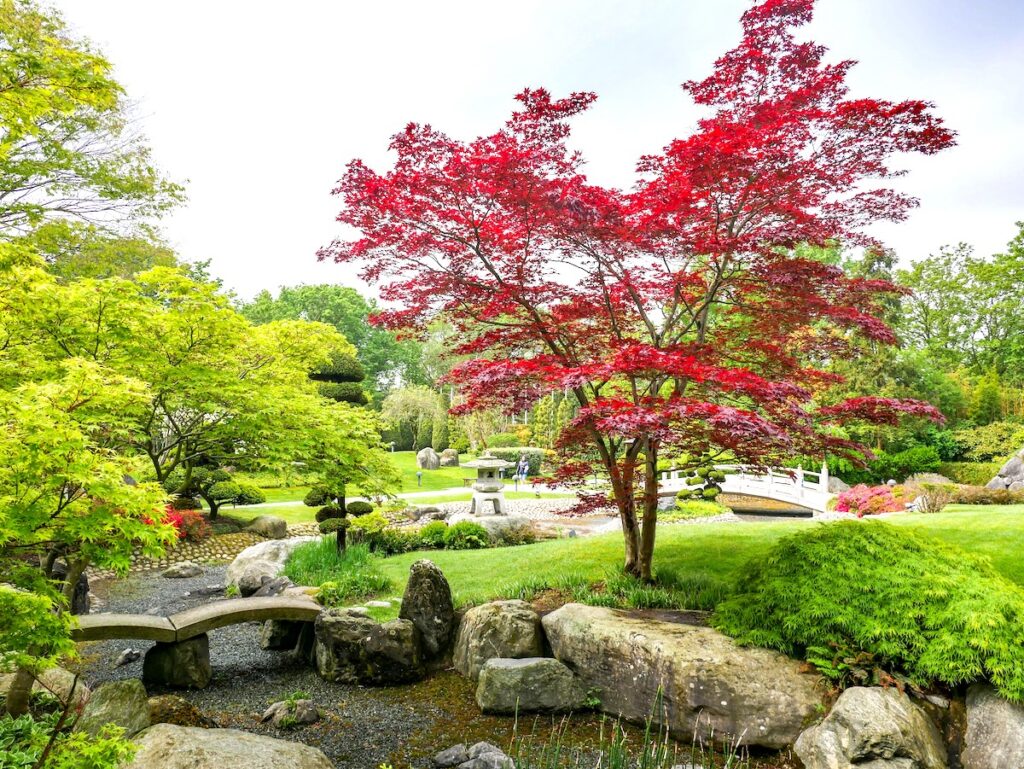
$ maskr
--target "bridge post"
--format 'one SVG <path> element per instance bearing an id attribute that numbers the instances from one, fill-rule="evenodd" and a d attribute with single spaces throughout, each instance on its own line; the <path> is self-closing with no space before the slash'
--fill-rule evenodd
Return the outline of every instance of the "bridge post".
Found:
<path id="1" fill-rule="evenodd" d="M 819 489 L 825 493 L 829 493 L 829 470 L 827 462 L 823 462 L 819 477 Z"/>
<path id="2" fill-rule="evenodd" d="M 797 498 L 802 500 L 804 495 L 804 471 L 802 467 L 799 467 L 796 472 L 797 494 Z"/>

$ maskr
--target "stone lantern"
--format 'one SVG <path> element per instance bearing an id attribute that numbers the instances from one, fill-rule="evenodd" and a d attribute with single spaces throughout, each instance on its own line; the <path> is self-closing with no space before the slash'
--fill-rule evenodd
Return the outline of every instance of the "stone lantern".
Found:
<path id="1" fill-rule="evenodd" d="M 486 454 L 461 466 L 477 470 L 477 479 L 472 487 L 474 491 L 471 503 L 470 514 L 483 515 L 486 504 L 492 504 L 495 514 L 506 514 L 505 503 L 503 492 L 503 482 L 499 471 L 516 467 L 513 463 Z"/>

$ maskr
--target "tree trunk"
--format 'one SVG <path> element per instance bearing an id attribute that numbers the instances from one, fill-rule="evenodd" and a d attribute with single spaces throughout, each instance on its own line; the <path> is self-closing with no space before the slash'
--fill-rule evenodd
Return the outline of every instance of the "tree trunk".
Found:
<path id="1" fill-rule="evenodd" d="M 610 472 L 613 495 L 618 507 L 623 528 L 625 552 L 624 572 L 640 577 L 641 558 L 640 553 L 640 530 L 636 514 L 635 496 L 633 486 L 633 472 L 628 468 L 621 471 L 618 467 L 612 467 Z"/>
<path id="2" fill-rule="evenodd" d="M 642 528 L 639 551 L 639 578 L 646 582 L 653 582 L 653 573 L 652 569 L 658 509 L 657 440 L 648 438 L 645 455 L 644 476 L 644 487 Z"/>
<path id="3" fill-rule="evenodd" d="M 336 533 L 336 549 L 339 554 L 343 553 L 347 546 L 347 528 L 339 528 Z M 347 519 L 346 508 L 346 496 L 343 490 L 337 498 L 338 505 L 342 512 L 342 519 Z"/>
<path id="4" fill-rule="evenodd" d="M 30 699 L 31 689 L 35 679 L 34 673 L 29 668 L 19 667 L 16 672 L 7 694 L 6 701 L 6 711 L 13 719 L 25 714 L 28 710 Z"/>
<path id="5" fill-rule="evenodd" d="M 67 604 L 67 611 L 70 611 L 74 600 L 74 595 L 79 581 L 88 564 L 88 559 L 77 559 L 73 560 L 69 557 L 66 558 L 67 564 L 67 572 L 62 590 L 63 596 Z"/>

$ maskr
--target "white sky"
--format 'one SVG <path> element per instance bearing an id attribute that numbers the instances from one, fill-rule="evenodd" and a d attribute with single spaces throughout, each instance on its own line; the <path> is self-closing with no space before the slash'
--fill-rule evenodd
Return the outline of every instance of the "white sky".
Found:
<path id="1" fill-rule="evenodd" d="M 574 126 L 574 142 L 589 160 L 588 173 L 598 183 L 629 186 L 636 158 L 689 133 L 698 114 L 678 86 L 684 80 L 706 76 L 717 56 L 737 43 L 745 0 L 380 0 L 373 2 L 294 0 L 288 3 L 247 0 L 51 0 L 78 33 L 90 38 L 115 64 L 117 75 L 138 107 L 157 162 L 170 177 L 187 183 L 189 202 L 164 222 L 166 236 L 186 259 L 212 259 L 212 271 L 246 299 L 263 288 L 314 282 L 356 283 L 349 268 L 315 262 L 315 250 L 340 231 L 333 220 L 339 203 L 328 193 L 350 159 L 360 157 L 379 170 L 388 167 L 387 138 L 410 121 L 428 122 L 456 137 L 468 138 L 497 129 L 513 107 L 512 95 L 526 86 L 545 86 L 557 96 L 573 90 L 594 90 L 601 98 Z M 875 230 L 907 262 L 948 243 L 969 242 L 983 255 L 1001 250 L 1024 218 L 1024 5 L 1019 0 L 820 0 L 809 35 L 830 48 L 832 57 L 859 59 L 850 81 L 854 95 L 893 99 L 920 98 L 934 101 L 950 126 L 959 132 L 959 146 L 932 158 L 909 158 L 910 175 L 899 183 L 923 202 L 909 221 Z"/>

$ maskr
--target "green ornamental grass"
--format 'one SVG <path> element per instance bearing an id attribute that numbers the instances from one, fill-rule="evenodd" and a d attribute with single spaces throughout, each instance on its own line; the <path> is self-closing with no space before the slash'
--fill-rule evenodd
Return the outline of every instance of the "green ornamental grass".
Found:
<path id="1" fill-rule="evenodd" d="M 939 682 L 952 686 L 989 679 L 1004 697 L 1015 702 L 1024 702 L 1024 590 L 997 573 L 987 561 L 919 532 L 881 522 L 847 521 L 813 527 L 783 538 L 764 555 L 753 559 L 739 574 L 734 595 L 719 605 L 713 617 L 713 624 L 742 643 L 772 648 L 813 661 L 826 675 L 842 678 L 842 660 L 870 659 L 878 668 L 924 686 Z"/>

